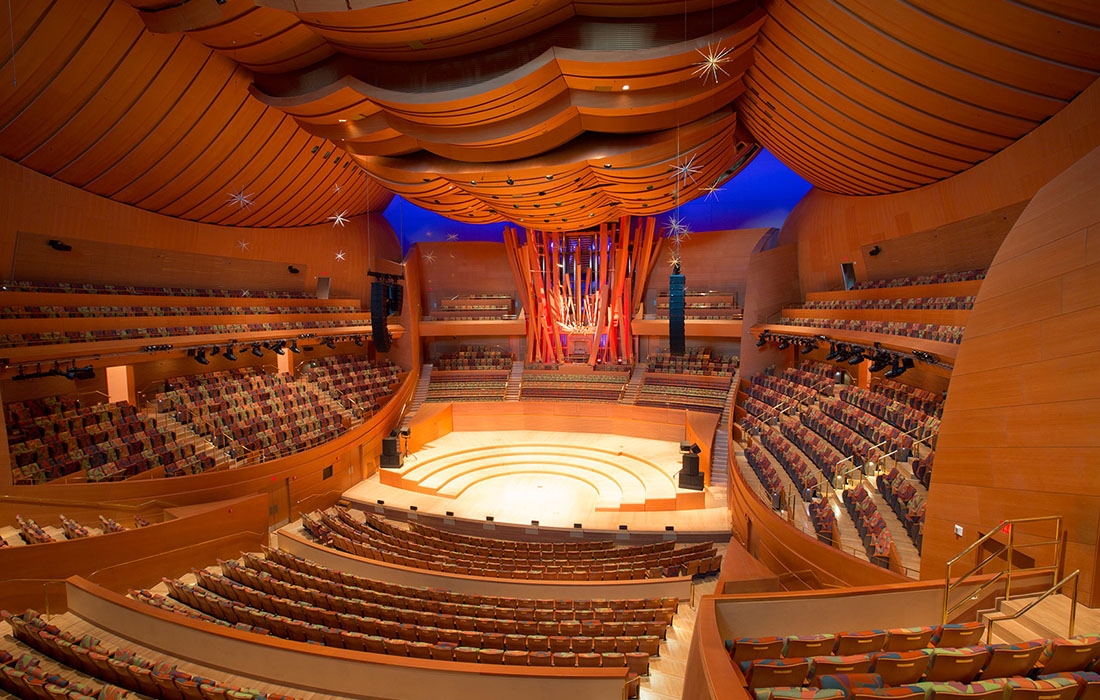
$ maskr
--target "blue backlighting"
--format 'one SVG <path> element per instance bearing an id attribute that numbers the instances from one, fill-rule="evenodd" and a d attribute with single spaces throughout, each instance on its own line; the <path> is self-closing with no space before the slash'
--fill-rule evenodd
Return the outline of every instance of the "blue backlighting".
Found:
<path id="1" fill-rule="evenodd" d="M 791 210 L 812 186 L 763 148 L 760 153 L 744 170 L 729 181 L 708 201 L 701 197 L 680 206 L 679 215 L 692 231 L 707 231 L 781 226 Z M 502 242 L 505 226 L 523 226 L 506 222 L 487 224 L 471 224 L 453 220 L 410 203 L 396 195 L 383 213 L 399 236 L 404 253 L 417 242 L 443 242 L 449 240 Z M 659 226 L 676 214 L 676 210 L 657 215 Z"/>

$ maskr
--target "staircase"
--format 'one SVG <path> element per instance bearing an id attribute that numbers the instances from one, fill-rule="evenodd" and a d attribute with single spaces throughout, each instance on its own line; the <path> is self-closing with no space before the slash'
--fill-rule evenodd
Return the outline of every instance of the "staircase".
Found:
<path id="1" fill-rule="evenodd" d="M 994 624 L 992 642 L 997 643 L 1018 643 L 1036 639 L 1066 637 L 1068 632 L 1068 623 L 1071 600 L 1067 595 L 1055 594 L 1045 599 L 1020 618 Z M 1074 634 L 1100 634 L 1100 609 L 1088 608 L 1078 602 Z M 1016 613 L 1039 596 L 1026 596 L 999 601 L 997 610 L 981 612 L 980 622 L 986 623 L 990 618 L 995 619 Z"/>
<path id="2" fill-rule="evenodd" d="M 215 469 L 231 469 L 237 466 L 236 461 L 223 449 L 216 447 L 208 438 L 197 433 L 188 426 L 179 422 L 170 413 L 157 413 L 156 403 L 151 403 L 141 410 L 149 418 L 154 421 L 159 429 L 169 432 L 175 435 L 177 442 L 182 445 L 194 444 L 197 457 L 205 453 L 212 457 L 215 463 Z"/>
<path id="3" fill-rule="evenodd" d="M 524 366 L 523 362 L 518 360 L 513 362 L 509 381 L 506 390 L 505 401 L 518 401 L 520 397 L 520 393 Z"/>
<path id="4" fill-rule="evenodd" d="M 647 365 L 640 363 L 636 363 L 632 371 L 630 380 L 624 390 L 619 403 L 634 405 L 638 396 Z"/>
<path id="5" fill-rule="evenodd" d="M 424 364 L 421 368 L 421 372 L 415 392 L 410 406 L 402 421 L 401 426 L 402 429 L 408 426 L 411 421 L 412 417 L 422 405 L 427 397 L 432 369 L 432 364 Z"/>
<path id="6" fill-rule="evenodd" d="M 904 525 L 893 510 L 881 495 L 872 479 L 864 477 L 863 484 L 888 525 L 901 563 L 907 570 L 904 574 L 913 578 L 919 578 L 920 560 L 920 554 L 910 538 Z"/>
<path id="7" fill-rule="evenodd" d="M 357 420 L 351 410 L 345 408 L 337 401 L 333 397 L 330 393 L 324 390 L 317 384 L 303 375 L 296 377 L 296 381 L 302 384 L 311 392 L 319 397 L 319 403 L 331 411 L 336 413 L 341 416 L 345 424 L 354 424 Z M 367 416 L 361 416 L 364 420 Z"/>

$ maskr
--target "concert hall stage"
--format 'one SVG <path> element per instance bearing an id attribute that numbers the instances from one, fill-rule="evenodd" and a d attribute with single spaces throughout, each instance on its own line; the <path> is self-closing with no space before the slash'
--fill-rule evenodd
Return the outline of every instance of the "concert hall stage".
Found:
<path id="1" fill-rule="evenodd" d="M 694 491 L 677 488 L 681 440 L 698 443 L 706 472 L 717 419 L 714 415 L 677 410 L 620 405 L 555 402 L 486 402 L 425 405 L 410 422 L 409 453 L 402 468 L 382 470 L 343 494 L 349 502 L 371 506 L 383 499 L 387 508 L 417 506 L 419 513 L 441 515 L 451 510 L 456 518 L 484 522 L 487 515 L 502 524 L 528 525 L 535 519 L 542 528 L 570 528 L 580 522 L 585 530 L 617 530 L 625 524 L 631 532 L 661 531 L 672 525 L 677 533 L 729 533 L 724 491 Z"/>

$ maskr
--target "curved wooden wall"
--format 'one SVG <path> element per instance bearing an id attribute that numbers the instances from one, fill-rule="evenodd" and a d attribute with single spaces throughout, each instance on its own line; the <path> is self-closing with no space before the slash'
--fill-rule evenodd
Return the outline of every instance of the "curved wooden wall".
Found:
<path id="1" fill-rule="evenodd" d="M 202 665 L 316 693 L 369 700 L 437 700 L 445 687 L 445 697 L 461 700 L 518 697 L 534 700 L 571 700 L 575 698 L 619 700 L 625 693 L 626 668 L 539 668 L 428 660 L 352 651 L 244 632 L 166 612 L 111 592 L 75 576 L 65 583 L 69 607 L 77 616 L 105 630 L 176 658 L 191 660 Z"/>
<path id="2" fill-rule="evenodd" d="M 179 576 L 198 566 L 206 566 L 219 557 L 236 557 L 240 551 L 255 550 L 268 539 L 268 498 L 260 494 L 183 510 L 179 515 L 143 528 L 53 543 L 0 548 L 0 608 L 19 611 L 29 607 L 54 613 L 64 611 L 65 601 L 63 581 L 70 576 L 78 575 L 118 593 L 125 593 L 128 588 L 155 586 L 162 577 Z M 52 512 L 74 514 L 68 504 L 54 503 Z M 49 504 L 39 500 L 34 511 L 43 511 Z M 107 505 L 100 512 L 107 514 L 119 511 Z M 13 505 L 16 512 L 28 513 Z"/>
<path id="3" fill-rule="evenodd" d="M 907 192 L 871 197 L 854 197 L 812 189 L 790 213 L 781 231 L 780 242 L 798 243 L 799 276 L 804 293 L 842 288 L 841 262 L 854 262 L 859 279 L 865 277 L 869 268 L 866 248 L 877 243 L 888 249 L 887 241 L 986 214 L 1030 199 L 1037 190 L 1100 143 L 1100 82 L 1095 82 L 1067 106 L 1013 144 L 965 172 L 938 183 Z M 992 260 L 1001 241 L 983 236 L 980 250 L 970 251 L 971 256 Z M 923 267 L 923 257 L 913 257 L 907 275 L 938 271 Z M 969 230 L 952 230 L 952 237 L 971 241 Z"/>
<path id="4" fill-rule="evenodd" d="M 921 569 L 924 577 L 940 575 L 944 562 L 983 533 L 995 528 L 1002 519 L 1058 514 L 1066 517 L 1066 572 L 1081 568 L 1081 596 L 1093 606 L 1100 602 L 1096 581 L 1100 568 L 1100 326 L 1100 145 L 1039 190 L 1005 239 L 979 292 L 958 354 L 943 417 L 928 504 Z M 953 525 L 963 525 L 963 538 L 954 537 Z"/>
<path id="5" fill-rule="evenodd" d="M 884 194 L 923 186 L 967 169 L 1013 143 L 1055 113 L 1095 80 L 1100 70 L 1100 10 L 1096 5 L 995 0 L 959 4 L 919 0 L 840 0 L 833 2 L 766 0 L 769 18 L 754 47 L 754 64 L 744 77 L 748 89 L 738 102 L 751 133 L 787 165 L 821 189 L 847 195 Z"/>

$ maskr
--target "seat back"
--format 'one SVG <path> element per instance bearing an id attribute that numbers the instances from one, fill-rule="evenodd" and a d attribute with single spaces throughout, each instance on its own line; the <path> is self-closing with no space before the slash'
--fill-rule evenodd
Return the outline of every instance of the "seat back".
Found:
<path id="1" fill-rule="evenodd" d="M 931 661 L 931 656 L 921 651 L 908 651 L 906 652 L 886 652 L 876 655 L 872 670 L 883 678 L 884 686 L 898 686 L 916 683 L 922 678 Z"/>
<path id="2" fill-rule="evenodd" d="M 1042 680 L 1037 680 L 1021 677 L 1009 678 L 1005 688 L 1010 691 L 1006 696 L 1006 700 L 1074 700 L 1080 689 L 1078 685 L 1073 679 L 1065 677 L 1054 677 Z"/>
<path id="3" fill-rule="evenodd" d="M 1100 655 L 1100 636 L 1093 636 L 1078 636 L 1071 639 L 1053 639 L 1048 642 L 1042 654 L 1039 662 L 1042 666 L 1044 675 L 1069 671 L 1081 671 L 1087 669 L 1092 662 Z"/>
<path id="4" fill-rule="evenodd" d="M 1018 644 L 996 644 L 989 647 L 991 654 L 989 659 L 978 678 L 980 680 L 1018 676 L 1027 676 L 1032 669 L 1045 648 L 1041 642 L 1025 642 Z"/>
<path id="5" fill-rule="evenodd" d="M 988 649 L 984 647 L 970 647 L 957 649 L 939 649 L 931 650 L 932 656 L 932 661 L 926 673 L 926 680 L 930 682 L 950 682 L 969 683 L 983 668 L 990 655 Z"/>
<path id="6" fill-rule="evenodd" d="M 796 687 L 803 685 L 809 671 L 809 662 L 805 659 L 787 659 L 779 659 L 759 660 L 752 663 L 747 676 L 747 682 L 750 690 L 779 686 Z"/>

